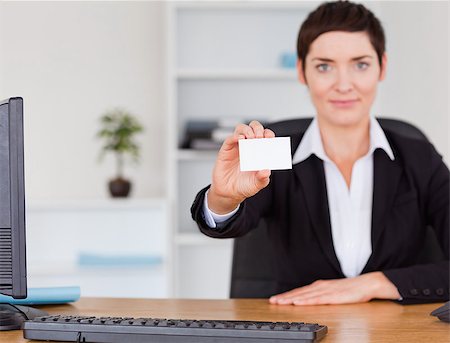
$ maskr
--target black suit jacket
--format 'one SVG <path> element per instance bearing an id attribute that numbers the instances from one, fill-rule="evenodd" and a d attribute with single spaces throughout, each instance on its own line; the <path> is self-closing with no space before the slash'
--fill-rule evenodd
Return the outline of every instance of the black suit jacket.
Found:
<path id="1" fill-rule="evenodd" d="M 434 148 L 429 142 L 410 138 L 385 130 L 386 136 L 394 153 L 395 161 L 390 160 L 384 151 L 378 148 L 374 153 L 374 177 L 372 223 L 372 254 L 362 272 L 382 271 L 397 288 L 403 298 L 402 303 L 446 301 L 449 297 L 449 171 Z M 312 154 L 308 159 L 293 166 L 293 170 L 273 171 L 269 186 L 242 203 L 237 214 L 223 225 L 211 230 L 204 221 L 202 207 L 207 187 L 199 192 L 191 209 L 192 215 L 202 232 L 210 237 L 221 238 L 240 237 L 256 227 L 260 218 L 265 217 L 268 224 L 268 233 L 275 252 L 276 278 L 278 293 L 309 284 L 319 279 L 335 279 L 344 277 L 333 246 L 323 162 Z M 444 252 L 445 260 L 430 264 L 417 264 L 417 258 L 423 246 L 427 226 L 432 226 Z M 299 144 L 303 135 L 291 136 L 293 153 Z"/>

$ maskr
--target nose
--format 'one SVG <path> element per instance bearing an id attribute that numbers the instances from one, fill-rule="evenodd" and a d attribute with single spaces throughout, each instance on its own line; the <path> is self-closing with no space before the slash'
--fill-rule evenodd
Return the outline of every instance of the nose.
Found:
<path id="1" fill-rule="evenodd" d="M 351 75 L 349 71 L 344 69 L 345 68 L 340 68 L 342 69 L 338 70 L 335 86 L 337 91 L 341 93 L 347 93 L 353 89 L 353 85 Z"/>

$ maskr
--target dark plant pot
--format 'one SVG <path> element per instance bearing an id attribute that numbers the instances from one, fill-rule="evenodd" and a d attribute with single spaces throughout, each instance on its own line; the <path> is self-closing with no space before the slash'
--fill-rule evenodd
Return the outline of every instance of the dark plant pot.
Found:
<path id="1" fill-rule="evenodd" d="M 126 197 L 128 196 L 131 189 L 131 182 L 125 179 L 119 177 L 110 181 L 109 182 L 109 190 L 112 197 Z"/>

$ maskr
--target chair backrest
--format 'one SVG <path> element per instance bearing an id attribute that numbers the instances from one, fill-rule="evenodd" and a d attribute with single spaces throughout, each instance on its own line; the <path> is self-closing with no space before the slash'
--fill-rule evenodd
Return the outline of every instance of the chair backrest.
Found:
<path id="1" fill-rule="evenodd" d="M 234 246 L 231 279 L 230 298 L 266 298 L 276 293 L 276 282 L 275 278 L 274 253 L 268 237 L 266 221 L 262 218 L 257 227 L 246 235 L 234 240 Z M 271 123 L 266 126 L 273 130 L 277 136 L 287 136 L 305 132 L 311 122 L 312 118 L 301 118 L 297 119 L 287 120 Z M 424 133 L 413 125 L 400 120 L 384 118 L 378 118 L 382 128 L 412 138 L 428 140 Z M 442 260 L 444 255 L 433 230 L 428 227 L 426 238 L 425 247 L 418 259 L 418 263 L 427 263 Z"/>

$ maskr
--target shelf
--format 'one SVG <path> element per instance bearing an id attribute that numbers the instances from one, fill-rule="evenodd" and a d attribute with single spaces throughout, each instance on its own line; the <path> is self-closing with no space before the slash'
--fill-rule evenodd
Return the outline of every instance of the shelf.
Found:
<path id="1" fill-rule="evenodd" d="M 214 160 L 217 156 L 218 151 L 214 150 L 204 150 L 184 149 L 179 149 L 177 152 L 177 159 L 180 161 L 209 161 Z"/>
<path id="2" fill-rule="evenodd" d="M 263 69 L 259 70 L 239 69 L 212 69 L 208 70 L 194 69 L 181 69 L 176 73 L 176 77 L 181 80 L 269 80 L 292 81 L 297 81 L 297 74 L 296 69 Z"/>
<path id="3" fill-rule="evenodd" d="M 109 272 L 113 271 L 117 273 L 119 271 L 132 273 L 138 272 L 161 273 L 167 272 L 167 265 L 164 263 L 152 265 L 121 266 L 80 266 L 71 260 L 67 259 L 63 261 L 40 261 L 32 263 L 33 262 L 28 263 L 27 268 L 28 275 L 37 276 L 55 276 L 78 275 L 89 273 Z"/>
<path id="4" fill-rule="evenodd" d="M 215 246 L 219 245 L 220 246 L 227 246 L 232 244 L 233 239 L 215 239 L 204 235 L 200 233 L 180 233 L 175 236 L 174 241 L 176 245 L 183 246 L 187 246 L 204 245 L 211 246 L 211 245 Z"/>
<path id="5" fill-rule="evenodd" d="M 26 201 L 26 206 L 27 210 L 35 211 L 50 210 L 108 210 L 131 209 L 136 209 L 157 208 L 166 206 L 167 201 L 163 198 L 102 198 L 96 199 L 93 198 L 89 199 L 31 199 Z"/>
<path id="6" fill-rule="evenodd" d="M 317 6 L 317 2 L 313 1 L 286 1 L 254 1 L 216 1 L 218 2 L 210 1 L 177 1 L 173 3 L 178 10 L 244 10 L 248 10 L 252 11 L 257 10 L 264 10 L 268 11 L 281 10 L 285 11 L 294 10 L 312 10 Z"/>

